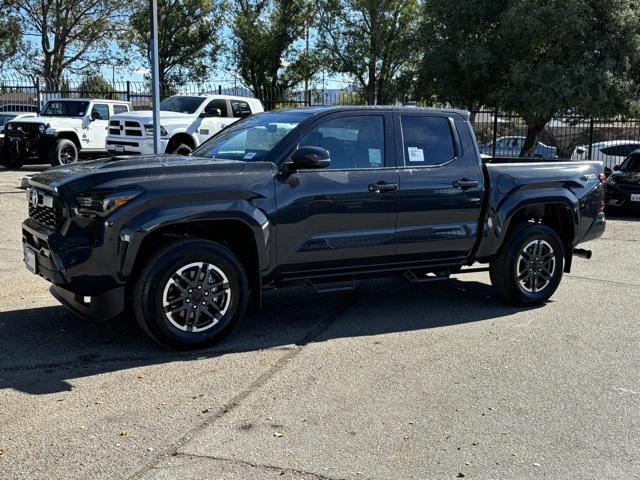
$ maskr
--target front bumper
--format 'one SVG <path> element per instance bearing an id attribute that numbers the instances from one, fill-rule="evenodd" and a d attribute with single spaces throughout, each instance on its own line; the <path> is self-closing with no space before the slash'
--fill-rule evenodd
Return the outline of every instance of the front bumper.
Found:
<path id="1" fill-rule="evenodd" d="M 25 263 L 32 272 L 52 283 L 51 292 L 55 298 L 72 311 L 80 316 L 101 320 L 112 318 L 124 310 L 124 286 L 104 264 L 96 248 L 82 238 L 67 238 L 29 218 L 23 222 L 22 230 L 25 255 Z M 36 260 L 30 269 L 27 263 L 27 251 L 33 252 Z"/>
<path id="2" fill-rule="evenodd" d="M 106 149 L 111 156 L 126 155 L 154 155 L 154 146 L 152 138 L 144 137 L 130 137 L 108 136 L 106 140 Z M 160 142 L 161 149 L 160 153 L 164 153 L 168 144 L 168 140 L 162 138 Z"/>
<path id="3" fill-rule="evenodd" d="M 634 192 L 623 192 L 617 189 L 607 188 L 606 193 L 606 198 L 605 202 L 608 207 L 632 209 L 640 210 L 640 200 L 632 200 L 632 195 L 636 198 L 640 198 L 640 191 Z"/>
<path id="4" fill-rule="evenodd" d="M 27 138 L 5 137 L 4 140 L 4 145 L 7 151 L 21 158 L 31 158 L 35 157 L 42 158 L 46 158 L 51 148 L 52 144 L 50 140 L 43 138 Z"/>

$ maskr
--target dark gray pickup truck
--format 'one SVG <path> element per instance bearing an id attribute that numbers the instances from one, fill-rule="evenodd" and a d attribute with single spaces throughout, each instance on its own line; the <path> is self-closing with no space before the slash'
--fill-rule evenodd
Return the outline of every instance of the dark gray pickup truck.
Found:
<path id="1" fill-rule="evenodd" d="M 605 229 L 602 164 L 595 162 L 485 164 L 480 157 L 468 114 L 463 111 L 384 107 L 304 109 L 264 113 L 241 120 L 212 137 L 189 156 L 164 155 L 115 158 L 53 168 L 31 178 L 28 192 L 29 217 L 23 224 L 24 258 L 28 269 L 50 281 L 52 294 L 78 315 L 106 319 L 131 310 L 143 329 L 158 342 L 180 348 L 200 347 L 218 341 L 242 317 L 251 296 L 260 304 L 263 290 L 304 283 L 324 292 L 351 288 L 357 279 L 398 273 L 414 283 L 444 279 L 450 275 L 487 269 L 500 298 L 524 306 L 546 301 L 557 289 L 563 273 L 570 270 L 574 255 L 589 257 L 590 253 L 575 246 L 600 236 Z"/>

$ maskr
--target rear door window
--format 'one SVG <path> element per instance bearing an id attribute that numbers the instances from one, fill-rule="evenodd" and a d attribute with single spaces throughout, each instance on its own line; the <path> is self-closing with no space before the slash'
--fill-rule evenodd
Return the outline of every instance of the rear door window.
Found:
<path id="1" fill-rule="evenodd" d="M 231 105 L 234 117 L 243 118 L 252 114 L 251 109 L 247 101 L 232 100 Z"/>
<path id="2" fill-rule="evenodd" d="M 409 167 L 434 166 L 450 162 L 455 156 L 455 151 L 451 129 L 448 118 L 411 115 L 401 115 L 404 159 L 404 165 Z"/>
<path id="3" fill-rule="evenodd" d="M 128 107 L 125 105 L 114 104 L 113 107 L 113 111 L 114 115 L 126 112 L 128 112 Z"/>

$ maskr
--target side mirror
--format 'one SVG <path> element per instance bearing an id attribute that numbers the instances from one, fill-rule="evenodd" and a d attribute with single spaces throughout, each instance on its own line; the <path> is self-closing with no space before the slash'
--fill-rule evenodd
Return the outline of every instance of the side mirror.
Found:
<path id="1" fill-rule="evenodd" d="M 325 168 L 330 165 L 330 153 L 325 149 L 319 147 L 309 146 L 305 146 L 297 149 L 291 156 L 291 160 L 289 164 L 289 167 L 294 170 L 305 169 L 314 169 Z"/>
<path id="2" fill-rule="evenodd" d="M 613 167 L 613 171 L 619 171 L 620 169 L 620 165 L 616 165 Z"/>
<path id="3" fill-rule="evenodd" d="M 220 109 L 216 108 L 217 109 L 207 110 L 203 111 L 199 116 L 201 118 L 221 117 L 222 113 Z"/>

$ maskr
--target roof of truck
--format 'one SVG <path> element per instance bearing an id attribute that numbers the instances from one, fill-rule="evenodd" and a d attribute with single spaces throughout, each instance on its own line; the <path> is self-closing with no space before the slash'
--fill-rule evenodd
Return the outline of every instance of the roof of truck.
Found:
<path id="1" fill-rule="evenodd" d="M 129 105 L 130 103 L 129 101 L 121 100 L 116 100 L 97 98 L 51 98 L 46 100 L 49 101 L 85 101 L 89 102 L 94 101 L 98 101 L 102 103 L 110 103 L 125 104 Z"/>
<path id="2" fill-rule="evenodd" d="M 306 107 L 283 110 L 290 112 L 297 112 L 313 114 L 347 111 L 392 111 L 404 113 L 420 113 L 438 116 L 451 116 L 452 114 L 461 116 L 465 120 L 469 119 L 470 114 L 467 110 L 436 108 L 431 108 L 408 106 L 381 105 L 379 106 L 366 105 L 364 106 L 328 106 Z M 282 109 L 277 112 L 283 112 Z"/>

